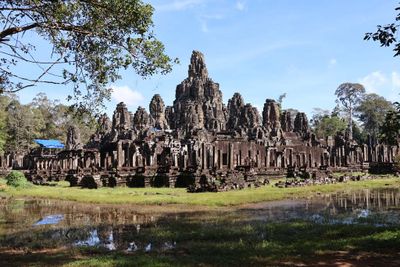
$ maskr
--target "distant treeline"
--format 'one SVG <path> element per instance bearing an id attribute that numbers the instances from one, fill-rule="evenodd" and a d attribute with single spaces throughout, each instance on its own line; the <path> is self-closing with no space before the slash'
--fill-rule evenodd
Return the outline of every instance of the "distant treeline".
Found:
<path id="1" fill-rule="evenodd" d="M 43 93 L 39 93 L 29 104 L 23 105 L 15 95 L 0 95 L 0 153 L 11 151 L 26 151 L 34 145 L 34 139 L 58 139 L 65 143 L 67 130 L 69 126 L 73 124 L 79 128 L 81 133 L 81 138 L 83 142 L 87 141 L 96 129 L 97 123 L 94 115 L 86 112 L 78 112 L 72 107 L 60 103 L 56 100 L 51 100 Z"/>

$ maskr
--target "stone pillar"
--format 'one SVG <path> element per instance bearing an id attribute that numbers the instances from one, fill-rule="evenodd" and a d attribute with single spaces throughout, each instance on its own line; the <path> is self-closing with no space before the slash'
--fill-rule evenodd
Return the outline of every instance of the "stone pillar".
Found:
<path id="1" fill-rule="evenodd" d="M 118 168 L 122 166 L 123 162 L 123 156 L 122 145 L 119 141 L 117 144 L 117 166 Z"/>
<path id="2" fill-rule="evenodd" d="M 228 156 L 229 158 L 228 164 L 228 168 L 232 170 L 234 169 L 234 147 L 233 143 L 230 143 L 229 146 Z"/>
<path id="3" fill-rule="evenodd" d="M 216 167 L 218 166 L 218 162 L 215 144 L 214 143 L 213 150 L 213 166 L 211 167 Z"/>

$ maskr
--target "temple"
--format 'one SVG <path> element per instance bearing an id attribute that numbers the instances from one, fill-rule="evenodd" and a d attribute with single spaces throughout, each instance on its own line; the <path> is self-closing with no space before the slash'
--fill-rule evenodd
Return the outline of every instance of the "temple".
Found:
<path id="1" fill-rule="evenodd" d="M 280 105 L 274 100 L 266 99 L 261 113 L 253 106 L 245 102 L 242 96 L 236 92 L 225 106 L 218 84 L 209 77 L 203 54 L 194 50 L 191 58 L 187 78 L 176 87 L 176 94 L 172 106 L 166 106 L 162 98 L 157 93 L 151 100 L 148 111 L 140 106 L 133 115 L 122 102 L 117 105 L 111 120 L 105 114 L 100 118 L 98 130 L 87 144 L 81 144 L 78 128 L 72 127 L 68 130 L 66 147 L 50 155 L 42 155 L 37 150 L 25 156 L 23 165 L 33 181 L 66 180 L 73 185 L 92 187 L 124 185 L 141 187 L 150 186 L 189 187 L 204 188 L 212 184 L 217 190 L 239 188 L 265 183 L 269 177 L 282 175 L 299 170 L 306 170 L 312 178 L 329 171 L 367 170 L 378 165 L 390 166 L 398 152 L 398 146 L 388 146 L 369 139 L 366 144 L 358 144 L 346 135 L 340 134 L 320 140 L 310 130 L 306 114 L 301 112 L 282 111 Z"/>

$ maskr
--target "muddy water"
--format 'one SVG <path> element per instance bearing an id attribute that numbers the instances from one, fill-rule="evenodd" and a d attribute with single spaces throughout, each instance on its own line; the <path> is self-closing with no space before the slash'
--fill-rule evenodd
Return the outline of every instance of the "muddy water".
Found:
<path id="1" fill-rule="evenodd" d="M 129 252 L 161 250 L 162 251 L 171 250 L 176 247 L 181 231 L 189 232 L 191 226 L 198 227 L 205 223 L 215 224 L 229 222 L 282 222 L 296 220 L 303 220 L 321 224 L 369 224 L 379 227 L 400 224 L 400 189 L 382 189 L 380 190 L 364 190 L 348 193 L 339 193 L 319 196 L 308 199 L 279 201 L 243 206 L 238 209 L 224 209 L 220 211 L 175 212 L 159 214 L 155 213 L 149 214 L 139 212 L 137 208 L 126 206 L 107 206 L 89 205 L 51 200 L 35 200 L 13 199 L 0 201 L 0 247 L 15 248 L 41 248 L 67 246 L 74 247 L 94 247 L 109 250 L 116 250 Z"/>

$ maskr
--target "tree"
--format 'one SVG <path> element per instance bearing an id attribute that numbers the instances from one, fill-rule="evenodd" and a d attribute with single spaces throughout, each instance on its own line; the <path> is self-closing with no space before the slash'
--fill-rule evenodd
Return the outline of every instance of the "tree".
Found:
<path id="1" fill-rule="evenodd" d="M 382 126 L 380 130 L 380 139 L 384 142 L 391 145 L 397 145 L 398 138 L 400 134 L 400 104 L 396 102 L 394 103 L 395 109 L 396 110 L 391 110 L 386 114 L 385 121 Z"/>
<path id="2" fill-rule="evenodd" d="M 158 73 L 164 74 L 171 71 L 172 61 L 164 52 L 164 45 L 155 38 L 151 30 L 153 26 L 152 17 L 154 7 L 139 0 L 72 0 L 68 1 L 56 0 L 1 0 L 0 5 L 0 21 L 1 25 L 0 38 L 1 55 L 0 62 L 0 92 L 15 92 L 41 83 L 50 84 L 73 84 L 73 94 L 67 98 L 74 98 L 79 106 L 94 108 L 110 97 L 111 90 L 109 84 L 120 78 L 119 71 L 132 66 L 135 72 L 144 77 Z M 49 59 L 44 60 L 38 59 L 35 53 L 35 46 L 28 42 L 38 37 L 43 39 L 51 45 Z M 32 65 L 32 73 L 36 67 L 38 71 L 34 77 L 20 71 L 22 63 Z"/>
<path id="3" fill-rule="evenodd" d="M 315 129 L 319 123 L 323 118 L 327 116 L 329 117 L 331 113 L 330 111 L 325 109 L 319 108 L 313 108 L 312 117 L 310 121 L 311 125 L 312 128 Z"/>
<path id="4" fill-rule="evenodd" d="M 356 83 L 343 83 L 336 89 L 335 94 L 337 98 L 336 102 L 342 105 L 348 117 L 348 121 L 349 137 L 351 140 L 353 137 L 353 112 L 356 105 L 360 103 L 361 100 L 365 93 L 365 89 L 363 85 Z"/>
<path id="5" fill-rule="evenodd" d="M 15 96 L 0 96 L 0 153 L 7 151 L 25 151 L 34 146 L 34 139 L 58 139 L 65 143 L 67 131 L 70 125 L 74 125 L 78 127 L 81 133 L 82 142 L 86 143 L 95 131 L 97 126 L 97 122 L 95 116 L 89 112 L 77 112 L 75 107 L 68 106 L 61 104 L 57 101 L 50 101 L 44 93 L 39 93 L 32 102 L 23 106 Z"/>
<path id="6" fill-rule="evenodd" d="M 284 93 L 279 96 L 277 101 L 282 108 L 283 99 L 284 100 L 285 99 L 287 95 L 285 94 L 287 93 Z"/>
<path id="7" fill-rule="evenodd" d="M 400 55 L 400 43 L 397 38 L 396 34 L 400 26 L 399 22 L 400 20 L 400 12 L 396 15 L 395 20 L 395 22 L 383 26 L 381 25 L 377 25 L 377 31 L 373 33 L 370 32 L 365 34 L 364 40 L 369 40 L 378 41 L 381 45 L 381 47 L 388 47 L 393 46 L 394 55 L 395 57 Z M 396 11 L 400 11 L 400 5 L 395 8 Z"/>
<path id="8" fill-rule="evenodd" d="M 24 151 L 28 149 L 36 136 L 34 134 L 34 127 L 33 112 L 28 105 L 21 105 L 18 100 L 15 99 L 10 102 L 6 109 L 7 113 L 6 126 L 7 130 L 6 151 Z"/>
<path id="9" fill-rule="evenodd" d="M 7 128 L 7 119 L 8 115 L 6 110 L 11 101 L 13 96 L 1 95 L 0 96 L 0 154 L 4 153 L 6 141 L 8 137 Z"/>
<path id="10" fill-rule="evenodd" d="M 381 128 L 385 121 L 385 117 L 388 112 L 394 110 L 393 105 L 390 101 L 388 101 L 383 97 L 373 93 L 371 94 L 366 94 L 362 100 L 361 100 L 359 105 L 355 109 L 357 117 L 362 124 L 365 132 L 373 137 L 377 137 Z"/>
<path id="11" fill-rule="evenodd" d="M 314 132 L 317 136 L 319 138 L 325 138 L 329 136 L 334 136 L 339 132 L 344 132 L 347 127 L 347 123 L 343 119 L 338 116 L 334 115 L 328 115 L 325 110 L 322 110 L 323 113 L 314 114 L 313 116 L 312 123 Z"/>

